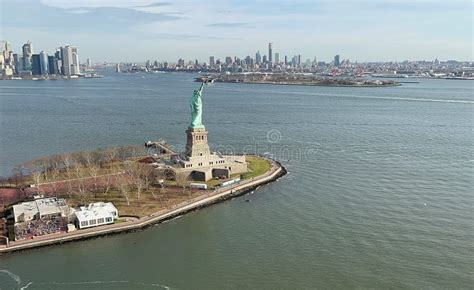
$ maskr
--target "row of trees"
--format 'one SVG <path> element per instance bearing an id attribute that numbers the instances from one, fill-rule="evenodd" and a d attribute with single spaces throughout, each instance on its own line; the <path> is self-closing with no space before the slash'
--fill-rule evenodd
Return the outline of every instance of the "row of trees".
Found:
<path id="1" fill-rule="evenodd" d="M 153 184 L 156 178 L 150 165 L 138 161 L 141 156 L 159 153 L 153 148 L 145 148 L 141 146 L 128 146 L 118 148 L 100 149 L 89 152 L 76 152 L 45 157 L 30 161 L 16 167 L 15 172 L 22 184 L 32 184 L 38 192 L 57 196 L 63 194 L 70 196 L 74 195 L 78 197 L 80 202 L 84 204 L 91 195 L 102 195 L 106 197 L 112 188 L 117 190 L 125 199 L 129 206 L 133 193 L 139 201 L 144 191 L 148 191 L 155 196 L 155 188 Z M 164 184 L 161 184 L 161 191 L 164 192 Z"/>

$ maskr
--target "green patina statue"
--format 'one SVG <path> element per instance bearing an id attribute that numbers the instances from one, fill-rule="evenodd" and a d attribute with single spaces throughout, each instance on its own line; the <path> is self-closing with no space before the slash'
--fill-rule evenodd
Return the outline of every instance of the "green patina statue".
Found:
<path id="1" fill-rule="evenodd" d="M 191 116 L 192 118 L 191 123 L 189 127 L 191 128 L 200 129 L 205 129 L 205 127 L 202 123 L 202 100 L 201 98 L 204 85 L 204 81 L 198 90 L 194 90 L 193 96 L 192 96 L 190 104 L 191 108 Z"/>

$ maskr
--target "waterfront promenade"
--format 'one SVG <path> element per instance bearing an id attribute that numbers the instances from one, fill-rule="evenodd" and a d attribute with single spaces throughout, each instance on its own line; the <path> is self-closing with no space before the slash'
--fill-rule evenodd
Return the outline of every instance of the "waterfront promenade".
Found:
<path id="1" fill-rule="evenodd" d="M 120 223 L 93 228 L 74 231 L 67 233 L 59 233 L 38 237 L 28 240 L 12 241 L 6 246 L 0 246 L 0 254 L 33 248 L 96 237 L 123 232 L 133 231 L 142 229 L 153 224 L 159 223 L 172 218 L 203 207 L 237 196 L 242 195 L 256 188 L 261 185 L 268 183 L 277 179 L 285 174 L 286 170 L 279 162 L 268 159 L 271 163 L 271 167 L 269 171 L 252 179 L 244 180 L 238 184 L 224 188 L 217 189 L 211 192 L 207 192 L 199 196 L 174 206 L 157 212 L 145 217 Z"/>

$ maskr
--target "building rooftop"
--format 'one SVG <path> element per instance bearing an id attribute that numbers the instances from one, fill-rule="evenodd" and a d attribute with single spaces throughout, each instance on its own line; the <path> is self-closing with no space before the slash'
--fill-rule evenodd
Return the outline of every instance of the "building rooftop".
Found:
<path id="1" fill-rule="evenodd" d="M 79 222 L 94 219 L 104 218 L 104 219 L 108 217 L 117 218 L 112 212 L 118 213 L 116 207 L 110 202 L 106 203 L 102 202 L 98 202 L 96 203 L 92 203 L 87 206 L 80 207 L 81 211 L 76 211 L 75 214 Z"/>
<path id="2" fill-rule="evenodd" d="M 87 221 L 93 219 L 112 217 L 111 213 L 108 211 L 102 208 L 92 209 L 94 210 L 85 209 L 81 209 L 81 211 L 76 211 L 75 214 L 79 222 L 83 221 Z"/>
<path id="3" fill-rule="evenodd" d="M 39 198 L 29 202 L 24 202 L 13 206 L 13 211 L 15 222 L 33 220 L 37 214 L 39 219 L 44 216 L 55 215 L 68 216 L 71 210 L 71 209 L 66 203 L 65 199 L 52 197 L 54 198 Z"/>
<path id="4" fill-rule="evenodd" d="M 36 202 L 37 201 L 32 201 L 30 202 L 26 202 L 18 204 L 13 206 L 13 210 L 14 218 L 15 222 L 18 222 L 20 220 L 20 216 L 24 215 L 24 220 L 30 220 L 34 218 L 34 216 L 38 214 L 39 212 Z"/>
<path id="5" fill-rule="evenodd" d="M 67 207 L 66 201 L 64 199 L 50 198 L 42 198 L 44 199 L 39 199 L 35 200 L 35 201 L 37 205 L 40 216 L 56 214 L 61 213 L 64 211 L 64 207 Z"/>

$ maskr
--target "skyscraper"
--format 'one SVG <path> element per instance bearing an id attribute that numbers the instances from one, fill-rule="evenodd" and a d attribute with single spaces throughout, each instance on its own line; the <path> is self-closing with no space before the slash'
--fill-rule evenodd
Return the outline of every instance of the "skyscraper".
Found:
<path id="1" fill-rule="evenodd" d="M 41 51 L 39 55 L 40 59 L 40 74 L 42 75 L 46 75 L 49 73 L 48 66 L 48 55 L 43 51 Z"/>
<path id="2" fill-rule="evenodd" d="M 337 54 L 334 58 L 334 66 L 339 66 L 340 64 L 340 56 L 338 55 Z"/>
<path id="3" fill-rule="evenodd" d="M 48 56 L 48 64 L 49 74 L 51 75 L 55 75 L 59 74 L 58 69 L 58 64 L 57 60 L 55 56 Z"/>
<path id="4" fill-rule="evenodd" d="M 294 55 L 291 62 L 293 67 L 296 67 L 298 62 L 298 56 L 296 55 Z"/>
<path id="5" fill-rule="evenodd" d="M 280 54 L 279 53 L 275 53 L 275 63 L 278 64 L 280 63 Z"/>
<path id="6" fill-rule="evenodd" d="M 32 56 L 34 52 L 32 43 L 29 40 L 27 43 L 22 46 L 23 58 L 23 69 L 27 71 L 32 69 Z"/>
<path id="7" fill-rule="evenodd" d="M 251 65 L 251 57 L 250 56 L 246 56 L 245 60 L 245 64 L 249 66 Z"/>
<path id="8" fill-rule="evenodd" d="M 68 46 L 64 47 L 61 47 L 62 63 L 62 71 L 65 76 L 70 76 L 73 74 L 71 69 L 72 61 L 73 63 L 72 56 L 72 52 Z"/>
<path id="9" fill-rule="evenodd" d="M 33 75 L 41 75 L 41 68 L 40 55 L 38 54 L 33 54 L 31 57 L 31 70 Z"/>
<path id="10" fill-rule="evenodd" d="M 268 46 L 268 61 L 271 62 L 272 62 L 273 59 L 272 58 L 273 53 L 272 52 L 272 43 L 269 43 Z"/>
<path id="11" fill-rule="evenodd" d="M 4 60 L 5 64 L 7 64 L 11 66 L 13 66 L 13 53 L 10 42 L 6 41 L 4 45 L 3 56 L 4 56 Z"/>
<path id="12" fill-rule="evenodd" d="M 20 60 L 18 54 L 14 53 L 16 54 L 13 54 L 13 59 L 12 61 L 14 69 L 14 73 L 17 74 L 18 74 L 19 70 L 22 66 L 19 62 Z"/>
<path id="13" fill-rule="evenodd" d="M 68 45 L 68 46 L 63 47 L 61 48 L 62 60 L 62 70 L 63 74 L 67 76 L 76 75 L 80 74 L 79 64 L 79 60 L 77 52 L 77 47 Z"/>
<path id="14" fill-rule="evenodd" d="M 76 75 L 80 74 L 80 70 L 79 59 L 77 51 L 77 47 L 73 46 L 71 46 L 71 49 L 73 57 L 73 67 L 72 65 L 73 74 Z"/>
<path id="15" fill-rule="evenodd" d="M 262 60 L 261 55 L 259 51 L 257 51 L 256 56 L 256 63 L 259 64 L 260 64 Z"/>
<path id="16" fill-rule="evenodd" d="M 215 60 L 214 56 L 210 56 L 209 60 L 209 64 L 211 68 L 215 66 Z"/>
<path id="17" fill-rule="evenodd" d="M 62 53 L 61 48 L 58 48 L 55 53 L 54 55 L 56 72 L 58 74 L 64 74 L 63 69 Z"/>

